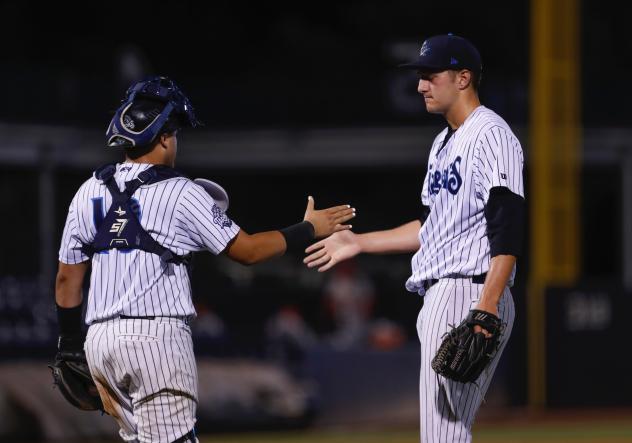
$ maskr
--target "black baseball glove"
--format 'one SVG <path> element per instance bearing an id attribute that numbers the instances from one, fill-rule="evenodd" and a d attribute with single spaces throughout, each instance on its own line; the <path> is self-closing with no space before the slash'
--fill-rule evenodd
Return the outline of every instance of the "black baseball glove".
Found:
<path id="1" fill-rule="evenodd" d="M 54 384 L 58 387 L 65 399 L 74 406 L 82 410 L 91 411 L 99 410 L 104 411 L 103 405 L 96 386 L 91 376 L 83 348 L 83 338 L 75 337 L 65 337 L 61 336 L 59 340 L 59 345 L 55 360 L 49 367 L 52 372 Z"/>
<path id="2" fill-rule="evenodd" d="M 445 377 L 462 383 L 475 382 L 491 360 L 498 348 L 503 328 L 500 319 L 491 313 L 479 310 L 471 310 L 465 320 L 455 327 L 444 336 L 443 341 L 432 361 L 432 367 L 434 371 Z M 489 332 L 492 336 L 486 337 L 482 332 L 474 333 L 475 324 Z"/>

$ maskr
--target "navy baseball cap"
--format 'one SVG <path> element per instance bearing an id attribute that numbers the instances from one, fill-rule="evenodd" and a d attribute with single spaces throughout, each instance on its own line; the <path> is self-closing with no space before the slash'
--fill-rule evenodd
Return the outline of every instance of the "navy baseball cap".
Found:
<path id="1" fill-rule="evenodd" d="M 456 70 L 467 69 L 477 73 L 482 72 L 482 63 L 480 55 L 474 45 L 464 38 L 451 34 L 434 36 L 427 39 L 422 44 L 418 58 L 416 61 L 399 65 L 399 67 L 424 71 L 440 72 L 446 70 Z"/>

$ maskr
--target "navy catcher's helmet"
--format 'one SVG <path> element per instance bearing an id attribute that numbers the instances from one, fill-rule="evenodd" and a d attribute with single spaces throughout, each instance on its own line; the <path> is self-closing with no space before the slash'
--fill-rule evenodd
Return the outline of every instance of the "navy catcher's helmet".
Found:
<path id="1" fill-rule="evenodd" d="M 178 123 L 177 127 L 196 127 L 201 123 L 196 119 L 193 108 L 189 100 L 175 83 L 167 77 L 160 76 L 146 79 L 133 84 L 126 92 L 125 98 L 113 117 L 106 132 L 107 147 L 122 147 L 126 148 L 147 146 L 158 136 L 168 121 L 173 121 L 176 116 Z M 134 104 L 143 101 L 158 104 L 144 109 L 134 109 Z"/>

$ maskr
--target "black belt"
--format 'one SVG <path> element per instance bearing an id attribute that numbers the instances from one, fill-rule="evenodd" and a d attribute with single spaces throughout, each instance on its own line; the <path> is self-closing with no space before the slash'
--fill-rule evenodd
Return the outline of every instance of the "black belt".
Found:
<path id="1" fill-rule="evenodd" d="M 133 316 L 123 315 L 119 315 L 119 318 L 122 319 L 140 319 L 153 320 L 157 317 L 155 316 Z"/>
<path id="2" fill-rule="evenodd" d="M 469 277 L 470 276 L 458 277 L 445 277 L 448 278 L 461 278 L 471 280 L 475 284 L 484 284 L 486 279 L 487 273 L 481 274 Z M 423 284 L 424 290 L 427 291 L 435 284 L 440 280 L 438 279 L 430 279 L 424 281 Z"/>

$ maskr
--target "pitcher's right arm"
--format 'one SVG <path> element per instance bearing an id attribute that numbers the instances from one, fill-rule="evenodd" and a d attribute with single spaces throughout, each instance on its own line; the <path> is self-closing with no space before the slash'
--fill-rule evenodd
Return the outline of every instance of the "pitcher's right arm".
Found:
<path id="1" fill-rule="evenodd" d="M 305 252 L 309 255 L 304 259 L 304 263 L 310 268 L 318 267 L 318 272 L 324 272 L 340 262 L 353 257 L 361 253 L 378 254 L 391 254 L 415 252 L 420 248 L 419 235 L 421 220 L 414 220 L 396 228 L 360 234 L 356 234 L 351 231 L 341 231 L 308 247 Z"/>

